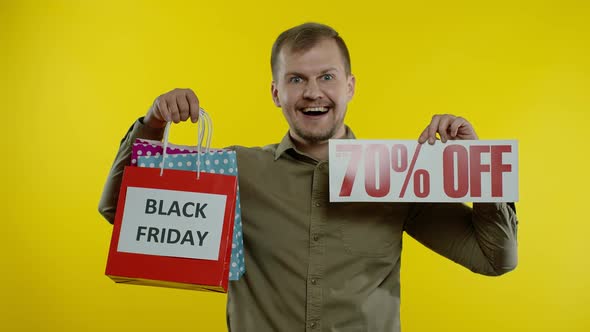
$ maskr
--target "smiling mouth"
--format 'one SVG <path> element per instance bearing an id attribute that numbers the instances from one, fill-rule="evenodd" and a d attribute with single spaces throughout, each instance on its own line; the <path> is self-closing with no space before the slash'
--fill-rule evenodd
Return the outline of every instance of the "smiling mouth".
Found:
<path id="1" fill-rule="evenodd" d="M 321 106 L 323 107 L 308 107 L 300 109 L 300 111 L 304 114 L 308 116 L 320 116 L 326 114 L 330 111 L 331 108 L 329 107 L 325 107 Z"/>

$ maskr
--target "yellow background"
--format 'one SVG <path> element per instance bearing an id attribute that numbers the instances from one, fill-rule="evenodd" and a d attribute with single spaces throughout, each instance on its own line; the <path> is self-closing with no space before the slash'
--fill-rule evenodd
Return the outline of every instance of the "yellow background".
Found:
<path id="1" fill-rule="evenodd" d="M 590 103 L 590 13 L 588 1 L 455 1 L 289 1 L 0 1 L 0 103 L 2 131 L 0 265 L 0 330 L 7 331 L 224 331 L 225 325 L 225 295 L 150 287 L 117 285 L 103 275 L 111 228 L 96 211 L 103 184 L 122 136 L 135 119 L 144 114 L 156 96 L 176 87 L 191 87 L 197 92 L 203 107 L 211 113 L 215 124 L 214 146 L 237 144 L 252 146 L 277 142 L 288 129 L 280 112 L 271 102 L 269 58 L 271 44 L 282 30 L 307 21 L 319 21 L 334 26 L 348 43 L 358 87 L 346 121 L 360 138 L 415 139 L 434 113 L 455 113 L 470 119 L 482 139 L 518 139 L 520 143 L 519 266 L 514 272 L 498 278 L 482 277 L 440 257 L 406 237 L 402 273 L 402 322 L 404 331 L 590 331 L 590 281 L 588 197 L 588 110 Z M 172 142 L 194 144 L 194 126 L 182 125 L 173 129 Z"/>

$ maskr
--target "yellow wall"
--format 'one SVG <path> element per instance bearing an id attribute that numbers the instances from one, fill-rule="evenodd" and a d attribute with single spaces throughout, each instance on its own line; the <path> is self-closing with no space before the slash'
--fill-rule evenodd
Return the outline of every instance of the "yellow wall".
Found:
<path id="1" fill-rule="evenodd" d="M 103 275 L 111 228 L 96 211 L 101 189 L 120 140 L 133 121 L 144 113 L 156 96 L 175 87 L 192 87 L 215 122 L 214 145 L 261 145 L 278 141 L 287 129 L 279 109 L 274 107 L 270 97 L 269 52 L 275 37 L 286 28 L 311 20 L 333 25 L 349 44 L 358 87 L 346 121 L 360 138 L 415 139 L 434 113 L 455 113 L 470 119 L 482 139 L 518 139 L 520 143 L 520 264 L 516 271 L 499 278 L 480 277 L 429 251 L 406 237 L 402 273 L 402 320 L 404 331 L 590 331 L 590 281 L 588 197 L 588 109 L 590 105 L 590 14 L 588 1 L 495 1 L 486 6 L 478 1 L 396 1 L 384 3 L 306 0 L 289 2 L 273 1 L 4 1 L 0 2 L 0 119 L 4 133 L 0 168 L 1 192 L 0 329 L 7 331 L 169 331 L 173 329 L 197 331 L 224 331 L 225 322 L 225 295 L 150 287 L 117 285 Z M 182 125 L 173 129 L 172 142 L 194 144 L 194 126 Z"/>

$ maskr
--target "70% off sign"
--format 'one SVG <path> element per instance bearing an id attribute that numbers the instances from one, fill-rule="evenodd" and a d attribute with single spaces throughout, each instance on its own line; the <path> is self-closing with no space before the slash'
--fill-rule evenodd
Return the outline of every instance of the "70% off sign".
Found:
<path id="1" fill-rule="evenodd" d="M 410 140 L 329 140 L 330 202 L 368 202 L 372 201 L 411 202 L 513 202 L 518 201 L 518 143 L 513 140 L 473 140 L 437 142 L 433 145 L 423 144 Z"/>

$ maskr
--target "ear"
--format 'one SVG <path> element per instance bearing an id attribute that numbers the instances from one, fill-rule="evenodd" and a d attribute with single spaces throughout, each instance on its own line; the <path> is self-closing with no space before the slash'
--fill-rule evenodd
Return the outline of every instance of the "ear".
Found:
<path id="1" fill-rule="evenodd" d="M 271 86 L 271 92 L 274 104 L 278 107 L 282 107 L 281 106 L 278 94 L 277 84 L 273 79 Z"/>
<path id="2" fill-rule="evenodd" d="M 347 79 L 347 92 L 348 100 L 350 101 L 354 95 L 355 91 L 355 87 L 356 81 L 355 76 L 352 74 L 350 74 Z"/>

